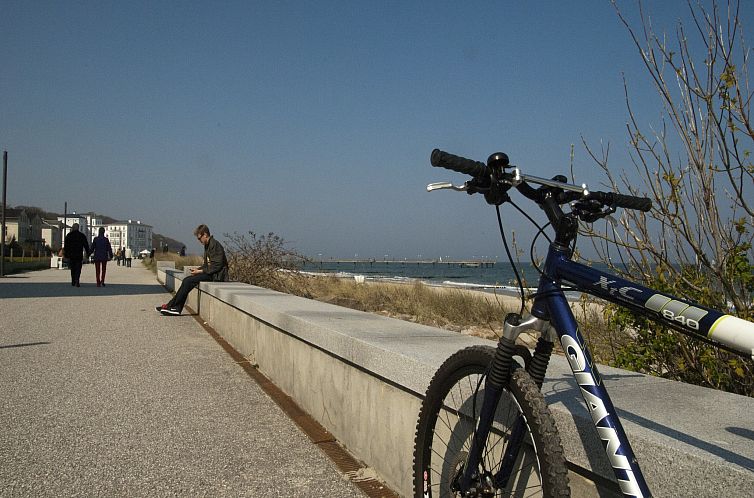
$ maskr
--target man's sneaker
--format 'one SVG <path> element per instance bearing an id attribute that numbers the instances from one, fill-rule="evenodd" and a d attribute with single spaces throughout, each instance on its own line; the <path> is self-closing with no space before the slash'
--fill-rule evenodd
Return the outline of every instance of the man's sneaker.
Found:
<path id="1" fill-rule="evenodd" d="M 165 308 L 160 311 L 161 314 L 166 315 L 170 315 L 177 316 L 181 314 L 182 313 L 175 308 Z"/>
<path id="2" fill-rule="evenodd" d="M 163 304 L 155 307 L 155 308 L 157 312 L 161 312 L 163 309 L 167 309 L 167 304 Z"/>

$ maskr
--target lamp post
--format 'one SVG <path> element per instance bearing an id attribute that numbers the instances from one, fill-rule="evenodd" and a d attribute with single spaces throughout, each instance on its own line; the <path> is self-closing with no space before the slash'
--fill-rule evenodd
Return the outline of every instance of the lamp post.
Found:
<path id="1" fill-rule="evenodd" d="M 2 212 L 0 224 L 0 277 L 4 276 L 5 241 L 6 233 L 5 217 L 7 184 L 7 151 L 4 151 L 3 156 L 3 173 L 2 208 Z"/>
<path id="2" fill-rule="evenodd" d="M 62 243 L 64 243 L 65 235 L 66 237 L 67 221 L 67 202 L 68 201 L 64 202 L 64 221 L 63 230 Z"/>

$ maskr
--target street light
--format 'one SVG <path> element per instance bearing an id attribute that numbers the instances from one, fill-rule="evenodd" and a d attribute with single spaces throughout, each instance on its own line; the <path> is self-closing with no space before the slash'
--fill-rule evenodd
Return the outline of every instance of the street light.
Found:
<path id="1" fill-rule="evenodd" d="M 0 277 L 4 277 L 5 240 L 6 234 L 6 221 L 5 217 L 6 205 L 7 183 L 7 165 L 8 155 L 7 151 L 4 151 L 3 156 L 3 174 L 2 197 L 2 212 L 0 215 Z"/>

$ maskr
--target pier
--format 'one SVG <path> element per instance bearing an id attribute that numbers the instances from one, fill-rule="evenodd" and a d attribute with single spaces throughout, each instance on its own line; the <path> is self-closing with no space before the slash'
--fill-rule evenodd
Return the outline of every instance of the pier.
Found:
<path id="1" fill-rule="evenodd" d="M 474 268 L 486 268 L 495 266 L 496 261 L 486 260 L 454 260 L 432 259 L 400 260 L 357 259 L 318 259 L 316 260 L 311 260 L 311 264 L 323 265 L 324 264 L 347 265 L 353 266 L 360 265 L 368 265 L 372 266 L 376 264 L 409 266 L 410 265 L 432 265 L 434 266 L 441 265 Z"/>

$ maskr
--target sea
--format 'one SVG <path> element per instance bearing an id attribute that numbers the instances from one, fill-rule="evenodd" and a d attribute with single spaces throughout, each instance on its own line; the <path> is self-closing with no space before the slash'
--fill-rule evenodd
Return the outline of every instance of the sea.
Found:
<path id="1" fill-rule="evenodd" d="M 343 278 L 354 278 L 358 280 L 403 282 L 420 281 L 428 285 L 498 291 L 518 293 L 518 287 L 513 269 L 509 263 L 482 263 L 478 265 L 472 264 L 442 263 L 392 262 L 370 261 L 349 262 L 317 261 L 304 264 L 300 271 L 316 274 L 334 275 Z M 521 263 L 517 265 L 526 287 L 536 286 L 540 275 L 531 263 Z"/>

